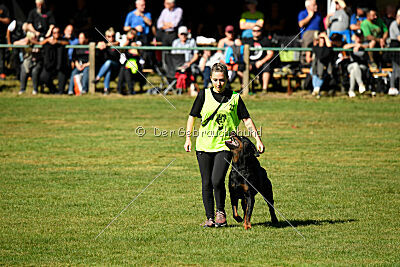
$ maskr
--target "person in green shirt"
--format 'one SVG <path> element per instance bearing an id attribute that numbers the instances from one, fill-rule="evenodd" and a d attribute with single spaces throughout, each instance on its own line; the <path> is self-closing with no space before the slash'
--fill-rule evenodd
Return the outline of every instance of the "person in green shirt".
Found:
<path id="1" fill-rule="evenodd" d="M 386 40 L 388 37 L 388 29 L 382 19 L 378 18 L 376 9 L 370 9 L 367 13 L 366 19 L 361 23 L 360 27 L 363 33 L 365 38 L 369 41 L 369 48 L 373 48 L 377 47 L 384 48 L 386 45 Z M 370 51 L 368 53 L 371 67 L 376 69 L 377 67 L 375 60 L 376 54 L 374 58 L 374 52 Z"/>
<path id="2" fill-rule="evenodd" d="M 241 14 L 241 18 L 239 23 L 240 27 L 240 30 L 242 30 L 241 37 L 243 39 L 247 38 L 251 38 L 253 37 L 252 32 L 253 27 L 257 25 L 261 28 L 265 27 L 264 26 L 264 14 L 261 12 L 256 10 L 256 7 L 258 3 L 257 0 L 246 0 L 245 2 L 247 10 Z"/>
<path id="3" fill-rule="evenodd" d="M 203 227 L 221 227 L 227 225 L 226 219 L 225 206 L 226 191 L 225 186 L 225 177 L 229 167 L 229 163 L 232 158 L 232 154 L 224 142 L 230 140 L 230 133 L 237 130 L 240 121 L 243 121 L 248 131 L 256 140 L 256 146 L 259 152 L 263 153 L 265 148 L 257 132 L 256 127 L 249 114 L 239 93 L 233 91 L 229 89 L 225 89 L 228 79 L 228 72 L 226 66 L 221 63 L 215 63 L 211 69 L 211 76 L 212 88 L 207 88 L 199 92 L 194 102 L 189 116 L 187 121 L 186 134 L 186 141 L 184 145 L 185 152 L 190 152 L 192 148 L 191 137 L 196 116 L 201 118 L 202 124 L 197 132 L 196 147 L 196 156 L 198 161 L 202 182 L 202 197 L 206 215 L 206 220 Z M 216 212 L 214 215 L 214 195 L 215 199 Z"/>

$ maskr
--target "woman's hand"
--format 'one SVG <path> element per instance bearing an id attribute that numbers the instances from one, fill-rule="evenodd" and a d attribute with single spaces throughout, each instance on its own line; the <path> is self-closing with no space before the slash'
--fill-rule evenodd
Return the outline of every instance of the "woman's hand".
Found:
<path id="1" fill-rule="evenodd" d="M 184 148 L 186 152 L 191 152 L 192 143 L 191 142 L 190 138 L 187 138 L 185 144 L 184 143 Z"/>
<path id="2" fill-rule="evenodd" d="M 259 152 L 260 153 L 264 153 L 265 149 L 265 147 L 260 139 L 258 142 L 257 140 L 256 146 Z"/>

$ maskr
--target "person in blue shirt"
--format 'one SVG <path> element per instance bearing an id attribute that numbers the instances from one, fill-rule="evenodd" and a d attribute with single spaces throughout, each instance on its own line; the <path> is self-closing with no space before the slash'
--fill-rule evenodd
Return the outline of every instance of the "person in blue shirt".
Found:
<path id="1" fill-rule="evenodd" d="M 304 48 L 309 47 L 313 44 L 314 36 L 317 33 L 321 31 L 322 27 L 322 22 L 323 22 L 321 14 L 317 11 L 318 7 L 315 0 L 305 0 L 305 9 L 299 12 L 298 17 L 298 25 L 302 31 L 300 35 L 302 39 L 302 47 Z M 306 53 L 302 53 L 301 60 L 301 64 L 311 64 L 311 52 L 307 51 Z"/>
<path id="2" fill-rule="evenodd" d="M 360 29 L 361 22 L 366 19 L 366 15 L 367 9 L 361 6 L 357 6 L 356 11 L 356 13 L 353 13 L 350 19 L 350 28 L 351 32 L 352 38 L 353 41 L 355 37 L 354 36 L 355 32 Z"/>
<path id="3" fill-rule="evenodd" d="M 145 9 L 146 5 L 145 0 L 136 0 L 135 5 L 136 5 L 136 9 L 127 14 L 125 21 L 123 30 L 127 32 L 132 28 L 134 28 L 137 32 L 137 34 L 142 43 L 147 44 L 149 40 L 148 41 L 148 36 L 150 32 L 150 27 L 152 24 L 152 20 L 151 15 L 149 12 L 145 12 Z"/>

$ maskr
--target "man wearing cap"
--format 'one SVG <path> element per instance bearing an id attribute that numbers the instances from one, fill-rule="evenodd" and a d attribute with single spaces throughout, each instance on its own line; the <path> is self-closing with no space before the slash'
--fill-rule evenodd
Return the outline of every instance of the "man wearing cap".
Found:
<path id="1" fill-rule="evenodd" d="M 260 26 L 262 28 L 264 25 L 264 14 L 261 12 L 256 10 L 256 7 L 258 3 L 257 0 L 245 0 L 246 8 L 249 10 L 243 13 L 242 13 L 240 21 L 240 28 L 242 31 L 241 37 L 244 38 L 251 38 L 253 37 L 252 32 L 253 27 L 256 25 Z"/>
<path id="2" fill-rule="evenodd" d="M 162 11 L 157 21 L 157 39 L 161 41 L 165 46 L 169 46 L 176 37 L 176 30 L 179 25 L 182 21 L 183 11 L 180 7 L 175 7 L 175 0 L 165 0 L 164 5 L 165 8 Z"/>
<path id="3" fill-rule="evenodd" d="M 137 0 L 135 1 L 136 9 L 127 14 L 123 29 L 127 32 L 128 31 L 132 28 L 135 28 L 139 37 L 144 44 L 148 44 L 148 39 L 147 37 L 150 31 L 150 27 L 152 23 L 152 20 L 151 15 L 149 12 L 145 12 L 145 9 L 146 5 L 145 0 Z"/>
<path id="4" fill-rule="evenodd" d="M 36 7 L 29 12 L 27 21 L 28 25 L 28 30 L 34 33 L 36 37 L 41 38 L 49 37 L 55 25 L 55 19 L 53 14 L 51 10 L 47 10 L 44 3 L 44 0 L 35 0 Z"/>
<path id="5" fill-rule="evenodd" d="M 172 43 L 172 47 L 177 48 L 192 48 L 196 47 L 196 43 L 194 39 L 192 38 L 188 38 L 188 30 L 186 26 L 180 26 L 178 29 L 178 38 L 173 41 Z M 191 67 L 193 63 L 195 63 L 199 57 L 198 54 L 198 50 L 180 50 L 176 49 L 171 51 L 172 54 L 184 54 L 185 56 L 185 66 L 187 67 Z"/>

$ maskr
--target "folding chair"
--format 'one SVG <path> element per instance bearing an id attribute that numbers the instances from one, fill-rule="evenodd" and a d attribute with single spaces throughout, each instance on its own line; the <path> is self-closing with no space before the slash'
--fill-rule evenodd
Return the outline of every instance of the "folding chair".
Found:
<path id="1" fill-rule="evenodd" d="M 164 58 L 164 68 L 163 66 L 165 72 L 164 79 L 162 77 L 162 80 L 166 81 L 167 86 L 163 93 L 165 95 L 169 93 L 174 91 L 179 94 L 183 93 L 181 89 L 176 89 L 176 82 L 177 84 L 176 74 L 181 71 L 180 67 L 184 66 L 185 60 L 185 55 L 183 54 L 179 54 L 165 53 Z"/>

